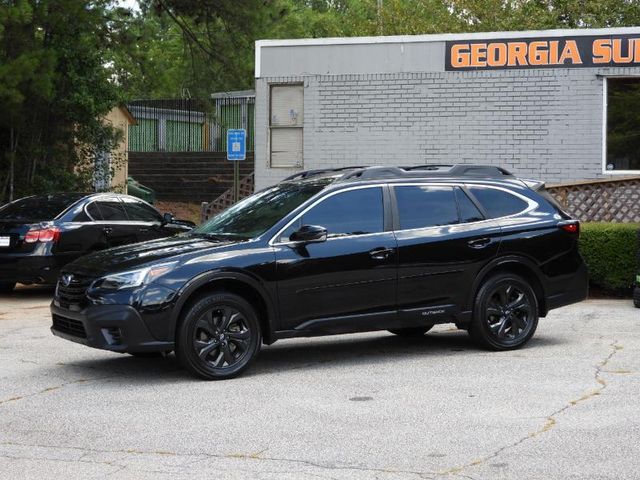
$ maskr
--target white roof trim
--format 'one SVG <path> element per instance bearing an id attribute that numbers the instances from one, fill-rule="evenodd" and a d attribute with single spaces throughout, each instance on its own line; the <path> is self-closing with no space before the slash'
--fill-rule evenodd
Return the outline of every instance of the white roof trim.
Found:
<path id="1" fill-rule="evenodd" d="M 618 28 L 582 29 L 566 29 L 542 30 L 487 32 L 440 34 L 356 37 L 342 37 L 272 40 L 256 40 L 256 47 L 302 46 L 323 45 L 374 44 L 385 43 L 404 43 L 427 42 L 458 41 L 469 40 L 523 38 L 534 37 L 591 36 L 631 34 L 640 34 L 640 27 L 622 27 Z"/>
<path id="2" fill-rule="evenodd" d="M 259 78 L 261 73 L 261 49 L 265 47 L 325 46 L 340 45 L 379 44 L 402 43 L 436 42 L 493 39 L 503 39 L 541 37 L 590 36 L 640 34 L 640 27 L 621 27 L 617 28 L 581 29 L 564 29 L 517 31 L 487 32 L 415 35 L 352 37 L 309 38 L 303 39 L 257 40 L 255 44 L 255 78 Z"/>

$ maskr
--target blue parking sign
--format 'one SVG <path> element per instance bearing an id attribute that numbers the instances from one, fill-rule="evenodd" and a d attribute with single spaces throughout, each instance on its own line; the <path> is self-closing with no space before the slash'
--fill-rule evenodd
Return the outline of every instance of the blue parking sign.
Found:
<path id="1" fill-rule="evenodd" d="M 240 161 L 246 159 L 246 129 L 229 129 L 227 132 L 227 159 L 231 161 Z"/>

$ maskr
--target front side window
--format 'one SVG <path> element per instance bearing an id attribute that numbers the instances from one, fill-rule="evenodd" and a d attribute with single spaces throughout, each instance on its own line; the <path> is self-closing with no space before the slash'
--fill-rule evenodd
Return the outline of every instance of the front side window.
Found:
<path id="1" fill-rule="evenodd" d="M 400 230 L 449 225 L 458 223 L 458 214 L 453 187 L 439 186 L 400 186 L 394 188 L 398 209 Z"/>
<path id="2" fill-rule="evenodd" d="M 505 191 L 492 188 L 477 186 L 468 186 L 468 189 L 484 208 L 490 218 L 495 218 L 502 217 L 519 213 L 526 209 L 528 206 L 527 202 Z"/>
<path id="3" fill-rule="evenodd" d="M 125 209 L 130 220 L 134 221 L 149 222 L 161 222 L 161 217 L 156 210 L 140 201 L 128 198 L 123 198 Z"/>
<path id="4" fill-rule="evenodd" d="M 335 194 L 327 198 L 312 208 L 286 229 L 281 236 L 280 241 L 288 241 L 291 234 L 302 226 L 307 225 L 321 226 L 327 229 L 328 238 L 349 235 L 357 235 L 382 232 L 384 228 L 384 213 L 382 189 L 378 187 L 351 190 Z"/>
<path id="5" fill-rule="evenodd" d="M 607 107 L 606 170 L 611 172 L 622 171 L 640 171 L 640 78 L 608 78 L 607 83 Z"/>

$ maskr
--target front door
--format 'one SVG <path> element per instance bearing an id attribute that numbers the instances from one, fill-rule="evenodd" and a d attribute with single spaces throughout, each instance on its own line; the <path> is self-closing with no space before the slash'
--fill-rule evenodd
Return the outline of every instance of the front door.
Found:
<path id="1" fill-rule="evenodd" d="M 359 330 L 363 331 L 380 328 L 394 319 L 396 314 L 396 268 L 397 254 L 396 241 L 389 222 L 385 223 L 385 207 L 386 187 L 375 186 L 355 188 L 325 197 L 301 215 L 280 235 L 275 244 L 281 330 L 303 330 L 313 333 L 336 333 Z M 303 225 L 313 225 L 326 227 L 329 237 L 323 242 L 303 244 L 289 241 L 289 236 Z"/>

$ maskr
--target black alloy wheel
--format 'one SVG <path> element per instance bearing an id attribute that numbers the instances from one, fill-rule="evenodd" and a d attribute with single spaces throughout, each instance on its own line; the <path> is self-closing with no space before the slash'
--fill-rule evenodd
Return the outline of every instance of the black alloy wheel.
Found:
<path id="1" fill-rule="evenodd" d="M 187 312 L 179 328 L 176 353 L 183 366 L 196 375 L 205 379 L 221 379 L 232 378 L 246 369 L 258 352 L 261 344 L 261 334 L 260 325 L 254 309 L 244 298 L 230 293 L 217 293 L 204 297 L 195 303 Z"/>
<path id="2" fill-rule="evenodd" d="M 405 328 L 393 329 L 387 330 L 391 333 L 403 337 L 420 337 L 427 333 L 427 332 L 433 328 L 433 325 L 427 325 L 429 326 L 415 327 L 409 327 Z"/>
<path id="3" fill-rule="evenodd" d="M 529 284 L 519 276 L 512 274 L 501 274 L 489 278 L 480 289 L 475 301 L 473 318 L 469 331 L 472 337 L 479 345 L 495 350 L 507 350 L 519 348 L 523 345 L 533 336 L 538 324 L 538 308 L 535 293 Z"/>

